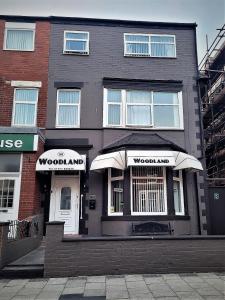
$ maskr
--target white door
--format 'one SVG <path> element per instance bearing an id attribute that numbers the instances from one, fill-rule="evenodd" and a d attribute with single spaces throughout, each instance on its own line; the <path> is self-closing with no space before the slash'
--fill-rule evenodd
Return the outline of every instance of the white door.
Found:
<path id="1" fill-rule="evenodd" d="M 54 176 L 52 183 L 52 193 L 50 203 L 50 221 L 65 221 L 64 230 L 64 234 L 79 234 L 79 177 L 70 177 L 66 176 L 62 177 L 58 176 Z"/>
<path id="2" fill-rule="evenodd" d="M 5 222 L 18 219 L 19 201 L 19 196 L 20 192 L 19 190 L 20 182 L 20 178 L 18 177 L 1 177 L 0 175 L 0 222 Z"/>

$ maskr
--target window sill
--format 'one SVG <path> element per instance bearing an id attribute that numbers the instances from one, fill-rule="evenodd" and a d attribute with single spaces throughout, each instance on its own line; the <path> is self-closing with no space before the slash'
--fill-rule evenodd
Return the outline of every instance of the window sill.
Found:
<path id="1" fill-rule="evenodd" d="M 146 127 L 130 126 L 123 127 L 121 126 L 104 126 L 103 129 L 111 129 L 115 130 L 113 129 L 126 130 L 146 130 L 159 131 L 157 130 L 162 131 L 184 131 L 184 128 L 180 128 L 166 127 Z"/>
<path id="2" fill-rule="evenodd" d="M 136 54 L 138 55 L 128 54 L 124 54 L 124 57 L 129 58 L 146 58 L 161 59 L 177 59 L 177 56 L 173 57 L 173 56 L 171 57 L 157 56 L 143 55 L 139 54 L 141 55 Z"/>
<path id="3" fill-rule="evenodd" d="M 140 216 L 128 215 L 124 215 L 122 216 L 103 216 L 101 217 L 101 221 L 160 221 L 185 220 L 190 220 L 190 216 L 186 215 L 187 216 L 183 216 L 175 215 L 177 216 L 161 215 L 144 215 Z"/>
<path id="4" fill-rule="evenodd" d="M 64 52 L 61 54 L 65 55 L 69 55 L 84 56 L 89 56 L 89 53 L 85 53 L 73 52 Z"/>
<path id="5" fill-rule="evenodd" d="M 3 51 L 9 51 L 22 52 L 34 52 L 35 50 L 36 49 L 27 50 L 13 49 L 3 49 Z"/>

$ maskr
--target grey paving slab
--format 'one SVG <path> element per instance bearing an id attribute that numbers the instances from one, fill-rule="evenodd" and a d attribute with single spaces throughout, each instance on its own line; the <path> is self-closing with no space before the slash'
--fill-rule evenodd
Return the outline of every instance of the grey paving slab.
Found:
<path id="1" fill-rule="evenodd" d="M 44 264 L 44 261 L 45 247 L 41 246 L 36 249 L 32 251 L 20 258 L 12 262 L 10 265 L 35 265 Z"/>
<path id="2" fill-rule="evenodd" d="M 88 284 L 89 282 L 93 283 L 104 282 L 106 281 L 106 277 L 104 276 L 89 276 L 87 279 Z"/>
<path id="3" fill-rule="evenodd" d="M 197 277 L 198 276 L 202 278 L 216 278 L 214 279 L 218 278 L 218 275 L 214 273 L 197 273 Z"/>
<path id="4" fill-rule="evenodd" d="M 54 292 L 42 292 L 34 299 L 45 300 L 58 300 L 60 296 L 60 293 L 56 292 L 58 293 Z"/>
<path id="5" fill-rule="evenodd" d="M 95 296 L 105 296 L 106 294 L 106 290 L 104 289 L 88 289 L 84 291 L 84 297 Z"/>
<path id="6" fill-rule="evenodd" d="M 54 291 L 52 292 L 57 291 L 63 291 L 65 287 L 65 285 L 61 284 L 62 285 L 58 284 L 54 284 L 56 285 L 50 284 L 48 284 L 41 290 L 45 292 L 46 291 Z"/>
<path id="7" fill-rule="evenodd" d="M 150 300 L 148 299 L 152 300 L 157 299 L 153 297 L 152 294 L 148 293 L 150 294 L 141 294 L 134 296 L 130 295 L 129 299 L 135 300 L 133 299 L 138 300 L 136 299 L 141 300 L 139 299 L 144 300 Z"/>
<path id="8" fill-rule="evenodd" d="M 125 278 L 106 278 L 106 284 L 109 285 L 125 285 L 126 281 L 125 283 Z"/>
<path id="9" fill-rule="evenodd" d="M 185 276 L 187 277 L 182 277 L 183 280 L 189 283 L 202 282 L 204 282 L 204 279 L 200 277 L 196 276 Z"/>
<path id="10" fill-rule="evenodd" d="M 84 287 L 75 287 L 71 288 L 73 287 L 67 287 L 69 288 L 66 287 L 62 292 L 62 294 L 83 294 L 84 292 Z"/>
<path id="11" fill-rule="evenodd" d="M 147 290 L 147 286 L 144 280 L 143 281 L 129 282 L 126 283 L 127 287 L 127 288 L 132 289 L 144 289 L 146 288 Z"/>
<path id="12" fill-rule="evenodd" d="M 186 284 L 180 284 L 172 283 L 168 283 L 171 289 L 175 292 L 181 291 L 180 292 L 184 291 L 185 292 L 192 291 L 192 287 L 191 289 L 190 285 Z"/>
<path id="13" fill-rule="evenodd" d="M 174 296 L 175 297 L 176 295 L 173 291 L 168 289 L 163 289 L 165 290 L 161 289 L 163 290 L 151 290 L 152 293 L 154 297 L 158 298 L 161 297 L 170 297 Z"/>
<path id="14" fill-rule="evenodd" d="M 177 292 L 176 294 L 180 299 L 185 300 L 203 300 L 204 298 L 200 296 L 197 292 L 193 292 L 194 291 L 190 292 Z"/>
<path id="15" fill-rule="evenodd" d="M 144 279 L 143 280 L 143 275 L 142 275 L 136 274 L 138 275 L 127 275 L 125 276 L 125 280 L 128 282 L 132 282 L 135 281 L 133 282 L 139 281 L 143 281 Z"/>
<path id="16" fill-rule="evenodd" d="M 106 285 L 105 286 L 105 282 L 101 282 L 99 283 L 86 283 L 85 288 L 85 290 L 92 289 L 92 290 L 95 289 L 105 289 Z"/>
<path id="17" fill-rule="evenodd" d="M 167 290 L 167 289 L 169 290 L 170 288 L 168 284 L 164 283 L 151 283 L 153 284 L 149 284 L 148 287 L 150 290 L 164 290 L 162 289 Z"/>
<path id="18" fill-rule="evenodd" d="M 65 286 L 69 288 L 73 288 L 84 287 L 86 283 L 86 280 L 80 279 L 68 279 L 68 280 Z"/>
<path id="19" fill-rule="evenodd" d="M 106 299 L 120 299 L 118 298 L 124 299 L 128 299 L 129 297 L 128 292 L 125 290 L 116 290 L 118 291 L 114 290 L 113 292 L 108 292 L 110 291 L 106 290 Z"/>
<path id="20" fill-rule="evenodd" d="M 210 285 L 206 282 L 192 282 L 188 283 L 191 288 L 194 289 L 201 289 L 206 288 L 206 289 L 210 288 Z"/>
<path id="21" fill-rule="evenodd" d="M 68 280 L 68 278 L 50 278 L 47 283 L 47 284 L 58 285 L 59 283 L 59 285 L 63 284 L 67 284 L 66 283 Z"/>
<path id="22" fill-rule="evenodd" d="M 162 277 L 144 277 L 144 282 L 145 280 L 146 284 L 159 283 L 164 283 L 164 281 Z"/>
<path id="23" fill-rule="evenodd" d="M 36 295 L 36 296 L 43 290 L 40 288 L 24 288 L 20 289 L 17 293 L 17 295 L 22 296 L 31 296 Z"/>
<path id="24" fill-rule="evenodd" d="M 222 294 L 217 290 L 211 287 L 212 288 L 206 289 L 207 288 L 203 289 L 198 289 L 197 292 L 202 296 L 222 296 Z"/>
<path id="25" fill-rule="evenodd" d="M 23 295 L 25 296 L 20 296 L 16 295 L 16 296 L 11 299 L 14 300 L 34 300 L 36 296 L 32 296 L 28 295 L 27 296 Z"/>
<path id="26" fill-rule="evenodd" d="M 140 297 L 142 295 L 151 295 L 152 297 L 152 293 L 146 288 L 147 289 L 128 289 L 129 296 L 132 297 L 138 297 L 138 296 Z"/>
<path id="27" fill-rule="evenodd" d="M 45 281 L 40 281 L 38 282 L 28 282 L 25 286 L 25 288 L 42 288 L 48 283 Z"/>
<path id="28" fill-rule="evenodd" d="M 7 286 L 21 286 L 21 287 L 25 285 L 27 282 L 28 284 L 29 279 L 18 279 L 14 280 L 10 280 L 6 285 Z"/>
<path id="29" fill-rule="evenodd" d="M 179 274 L 166 274 L 162 275 L 162 278 L 165 280 L 176 280 L 180 279 L 180 278 Z"/>

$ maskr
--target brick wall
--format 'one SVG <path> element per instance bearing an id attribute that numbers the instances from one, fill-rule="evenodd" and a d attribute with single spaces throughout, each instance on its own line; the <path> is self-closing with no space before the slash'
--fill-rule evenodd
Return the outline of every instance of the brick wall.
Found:
<path id="1" fill-rule="evenodd" d="M 44 151 L 44 142 L 39 139 L 38 147 L 38 151 L 34 153 L 24 153 L 23 156 L 22 172 L 21 185 L 20 195 L 19 212 L 19 219 L 21 220 L 33 215 L 41 213 L 40 189 L 39 185 L 38 174 L 36 171 L 36 162 L 38 158 Z"/>
<path id="2" fill-rule="evenodd" d="M 5 20 L 0 20 L 0 109 L 0 126 L 11 126 L 13 99 L 13 95 L 14 89 L 11 85 L 10 80 L 33 81 L 42 81 L 42 86 L 39 91 L 37 126 L 40 127 L 45 127 L 46 117 L 47 96 L 48 80 L 48 71 L 49 49 L 49 44 L 50 26 L 49 22 L 39 21 L 36 22 L 35 44 L 35 51 L 30 52 L 16 51 L 11 51 L 3 50 L 3 45 L 5 24 Z"/>
<path id="3" fill-rule="evenodd" d="M 117 237 L 85 238 L 63 239 L 63 223 L 59 222 L 52 222 L 47 225 L 45 260 L 45 277 L 52 277 L 73 276 L 84 275 L 121 274 L 144 273 L 142 274 L 155 273 L 173 273 L 200 272 L 225 271 L 225 236 L 194 236 L 172 237 Z"/>

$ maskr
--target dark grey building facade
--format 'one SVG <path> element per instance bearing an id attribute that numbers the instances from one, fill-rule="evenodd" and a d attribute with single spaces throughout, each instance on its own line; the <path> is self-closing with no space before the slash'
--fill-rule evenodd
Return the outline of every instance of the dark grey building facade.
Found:
<path id="1" fill-rule="evenodd" d="M 189 234 L 207 234 L 207 222 L 205 214 L 204 179 L 203 172 L 199 166 L 202 155 L 199 101 L 196 85 L 197 74 L 196 36 L 196 24 L 159 23 L 67 18 L 52 18 L 49 65 L 49 82 L 46 133 L 45 151 L 56 150 L 59 157 L 63 157 L 67 149 L 76 151 L 85 162 L 85 167 L 78 170 L 60 169 L 42 174 L 46 183 L 45 220 L 65 220 L 68 233 L 87 234 L 91 236 L 110 235 L 130 235 L 135 224 L 154 222 L 169 225 L 174 235 Z M 71 200 L 76 202 L 74 208 Z M 181 158 L 178 164 L 178 154 Z"/>

